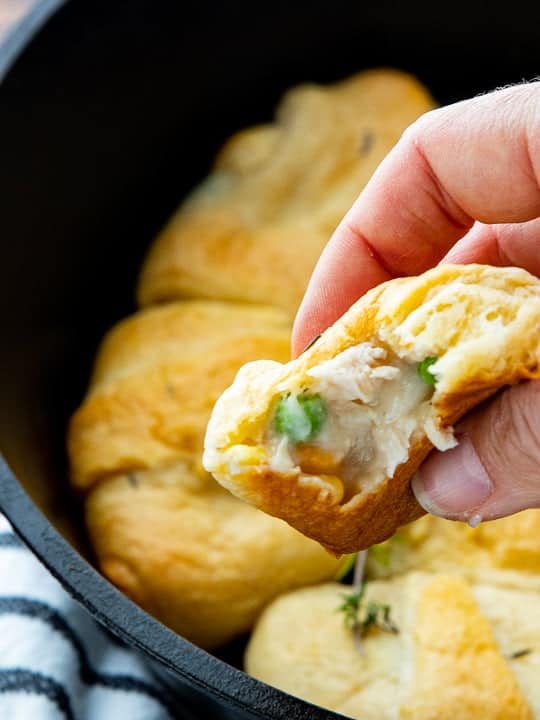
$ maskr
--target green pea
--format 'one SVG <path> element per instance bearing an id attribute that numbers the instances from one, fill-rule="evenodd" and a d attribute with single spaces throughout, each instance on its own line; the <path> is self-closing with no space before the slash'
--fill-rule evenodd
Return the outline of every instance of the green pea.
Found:
<path id="1" fill-rule="evenodd" d="M 318 394 L 311 395 L 305 393 L 297 396 L 289 394 L 280 398 L 275 411 L 274 427 L 277 432 L 288 437 L 291 442 L 298 443 L 311 441 L 319 434 L 326 419 L 327 413 L 324 401 Z"/>
<path id="2" fill-rule="evenodd" d="M 436 385 L 436 379 L 429 369 L 438 359 L 437 357 L 427 357 L 422 361 L 418 364 L 417 368 L 418 374 L 423 381 L 429 385 Z"/>

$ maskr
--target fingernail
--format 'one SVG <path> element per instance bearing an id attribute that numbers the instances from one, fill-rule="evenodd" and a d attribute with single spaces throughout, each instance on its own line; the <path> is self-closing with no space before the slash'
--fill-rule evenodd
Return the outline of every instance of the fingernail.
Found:
<path id="1" fill-rule="evenodd" d="M 483 505 L 494 491 L 491 481 L 471 441 L 467 436 L 463 436 L 458 446 L 443 453 L 433 453 L 421 467 L 413 479 L 412 486 L 418 501 L 424 509 L 433 514 L 454 519 L 463 519 L 470 520 L 476 515 L 475 510 Z"/>

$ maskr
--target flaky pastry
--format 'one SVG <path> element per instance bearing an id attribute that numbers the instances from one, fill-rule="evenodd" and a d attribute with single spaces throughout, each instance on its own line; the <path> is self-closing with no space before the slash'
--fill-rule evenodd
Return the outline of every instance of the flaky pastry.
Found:
<path id="1" fill-rule="evenodd" d="M 207 301 L 185 301 L 142 311 L 122 321 L 107 334 L 99 350 L 87 396 L 71 420 L 68 438 L 72 482 L 78 489 L 86 489 L 101 479 L 122 473 L 165 466 L 179 461 L 200 467 L 200 457 L 206 424 L 215 400 L 233 378 L 239 366 L 249 358 L 270 357 L 284 360 L 289 357 L 290 322 L 284 313 L 276 309 Z"/>
<path id="2" fill-rule="evenodd" d="M 68 436 L 73 483 L 85 493 L 85 515 L 91 541 L 102 572 L 136 602 L 179 633 L 206 648 L 212 648 L 249 629 L 263 606 L 282 591 L 333 577 L 339 564 L 321 547 L 281 521 L 239 501 L 220 487 L 201 467 L 203 435 L 212 406 L 244 361 L 264 356 L 284 361 L 289 355 L 290 322 L 281 310 L 220 302 L 186 301 L 140 312 L 117 325 L 106 337 L 98 355 L 88 396 L 73 417 Z"/>
<path id="3" fill-rule="evenodd" d="M 338 562 L 315 542 L 306 538 L 285 523 L 237 500 L 207 475 L 199 475 L 179 463 L 170 467 L 125 474 L 103 480 L 90 490 L 85 500 L 85 520 L 94 551 L 104 575 L 143 608 L 184 637 L 207 649 L 219 647 L 237 635 L 248 631 L 264 607 L 280 592 L 332 578 L 338 567 Z"/>
<path id="4" fill-rule="evenodd" d="M 511 516 L 483 523 L 474 529 L 465 524 L 427 515 L 408 525 L 401 528 L 395 536 L 373 550 L 368 557 L 368 570 L 370 577 L 383 578 L 418 569 L 434 572 L 456 572 L 474 583 L 485 582 L 511 588 L 515 587 L 540 591 L 540 545 L 537 540 L 540 534 L 540 509 L 530 509 Z"/>
<path id="5" fill-rule="evenodd" d="M 229 140 L 219 155 L 212 173 L 185 201 L 155 241 L 144 264 L 139 285 L 139 300 L 143 305 L 186 297 L 213 298 L 254 302 L 278 306 L 293 314 L 300 301 L 312 270 L 329 236 L 370 178 L 375 169 L 399 138 L 407 126 L 435 104 L 426 89 L 412 76 L 393 70 L 373 70 L 358 74 L 331 86 L 303 85 L 288 91 L 278 109 L 275 123 L 251 128 L 237 134 Z"/>
<path id="6" fill-rule="evenodd" d="M 215 406 L 207 429 L 203 464 L 219 482 L 241 498 L 282 519 L 336 553 L 353 552 L 388 538 L 399 527 L 423 514 L 411 490 L 410 479 L 433 446 L 443 451 L 455 446 L 452 426 L 464 413 L 502 387 L 539 375 L 540 280 L 521 269 L 472 265 L 441 265 L 417 277 L 394 279 L 375 288 L 360 299 L 300 357 L 284 365 L 269 361 L 246 364 Z"/>
<path id="7" fill-rule="evenodd" d="M 540 689 L 537 682 L 540 652 L 540 606 L 535 592 L 512 590 L 482 584 L 470 586 L 460 577 L 441 574 L 411 573 L 394 579 L 368 582 L 365 602 L 389 606 L 394 632 L 388 633 L 373 625 L 366 633 L 360 653 L 339 609 L 347 587 L 333 583 L 294 591 L 277 599 L 264 611 L 253 632 L 245 657 L 246 670 L 259 679 L 309 701 L 359 720 L 506 720 L 529 720 L 540 715 Z"/>

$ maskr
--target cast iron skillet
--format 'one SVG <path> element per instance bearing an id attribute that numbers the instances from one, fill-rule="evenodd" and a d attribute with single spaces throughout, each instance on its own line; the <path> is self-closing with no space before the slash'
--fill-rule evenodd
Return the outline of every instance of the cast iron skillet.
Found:
<path id="1" fill-rule="evenodd" d="M 236 128 L 269 119 L 276 101 L 286 88 L 302 80 L 333 81 L 365 66 L 392 65 L 416 73 L 444 103 L 537 75 L 540 66 L 539 5 L 501 2 L 399 3 L 382 0 L 372 3 L 345 0 L 271 3 L 133 0 L 128 2 L 104 0 L 41 0 L 41 5 L 0 53 L 0 73 L 7 71 L 0 93 L 0 442 L 6 462 L 0 465 L 0 505 L 24 540 L 77 600 L 112 632 L 156 662 L 184 702 L 196 701 L 201 717 L 301 719 L 338 717 L 256 681 L 227 663 L 189 644 L 138 608 L 100 576 L 86 560 L 76 501 L 70 495 L 66 481 L 64 438 L 66 420 L 83 395 L 97 341 L 107 328 L 134 309 L 133 294 L 137 271 L 147 245 L 187 190 L 203 177 L 219 144 Z M 58 5 L 62 6 L 33 40 L 35 31 Z"/>

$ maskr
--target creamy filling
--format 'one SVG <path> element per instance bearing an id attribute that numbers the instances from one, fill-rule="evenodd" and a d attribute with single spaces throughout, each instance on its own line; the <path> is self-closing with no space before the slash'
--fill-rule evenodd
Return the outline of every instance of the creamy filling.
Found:
<path id="1" fill-rule="evenodd" d="M 335 472 L 346 484 L 346 497 L 360 488 L 368 493 L 385 477 L 392 477 L 397 467 L 407 460 L 410 446 L 419 432 L 424 432 L 434 446 L 443 451 L 456 445 L 451 429 L 443 430 L 437 427 L 434 411 L 430 401 L 434 388 L 419 377 L 416 363 L 410 363 L 396 357 L 389 359 L 386 351 L 367 342 L 348 349 L 308 371 L 310 379 L 309 388 L 286 388 L 293 395 L 307 391 L 320 396 L 324 400 L 327 416 L 320 432 L 309 442 L 312 452 L 332 459 L 332 465 L 340 470 Z M 287 437 L 278 433 L 272 426 L 267 434 L 272 468 L 279 472 L 304 471 L 302 466 L 306 451 L 305 445 L 290 442 Z M 306 473 L 315 474 L 312 466 Z"/>
<path id="2" fill-rule="evenodd" d="M 270 466 L 278 472 L 285 474 L 294 470 L 297 466 L 291 455 L 291 451 L 290 444 L 286 436 L 280 436 L 277 438 L 273 437 L 272 447 Z"/>

